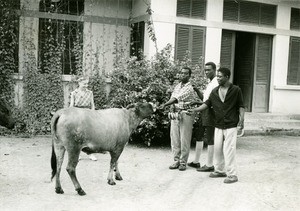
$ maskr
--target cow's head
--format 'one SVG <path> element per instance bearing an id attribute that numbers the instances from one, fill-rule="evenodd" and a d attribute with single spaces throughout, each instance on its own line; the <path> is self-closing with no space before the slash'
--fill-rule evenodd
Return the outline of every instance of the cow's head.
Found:
<path id="1" fill-rule="evenodd" d="M 132 108 L 136 109 L 135 110 L 136 115 L 143 119 L 149 116 L 154 113 L 156 109 L 154 105 L 151 103 L 145 102 L 143 103 L 135 103 L 137 104 L 127 106 L 127 109 Z"/>
<path id="2" fill-rule="evenodd" d="M 10 129 L 14 128 L 15 122 L 16 121 L 12 118 L 10 109 L 9 109 L 7 105 L 4 101 L 0 100 L 0 125 L 5 127 L 9 129 Z"/>

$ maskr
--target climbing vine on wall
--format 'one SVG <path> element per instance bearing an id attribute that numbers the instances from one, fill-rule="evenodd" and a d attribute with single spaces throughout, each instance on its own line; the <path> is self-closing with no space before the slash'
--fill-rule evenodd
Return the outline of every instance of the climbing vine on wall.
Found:
<path id="1" fill-rule="evenodd" d="M 43 69 L 39 66 L 35 55 L 36 47 L 32 39 L 34 31 L 32 25 L 25 28 L 23 36 L 23 48 L 28 50 L 24 53 L 23 79 L 24 85 L 24 103 L 22 115 L 21 117 L 26 125 L 26 131 L 31 134 L 44 134 L 50 132 L 50 111 L 57 110 L 63 107 L 64 98 L 63 93 L 63 89 L 61 75 L 62 67 L 61 56 L 63 48 L 63 44 L 58 44 L 57 40 L 49 33 L 50 35 L 46 41 L 47 50 L 44 56 L 47 60 L 43 62 Z M 51 26 L 47 29 L 51 30 Z"/>
<path id="2" fill-rule="evenodd" d="M 14 85 L 13 74 L 18 71 L 18 59 L 17 55 L 18 49 L 18 23 L 19 25 L 18 17 L 19 17 L 15 9 L 16 5 L 15 6 L 15 1 L 0 1 L 0 35 L 0 98 L 4 100 L 12 108 L 14 103 L 13 101 L 14 97 Z"/>

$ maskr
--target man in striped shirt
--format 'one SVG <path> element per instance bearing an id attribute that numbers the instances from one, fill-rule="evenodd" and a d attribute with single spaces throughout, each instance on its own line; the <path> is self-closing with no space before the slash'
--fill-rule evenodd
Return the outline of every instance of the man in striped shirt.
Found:
<path id="1" fill-rule="evenodd" d="M 198 98 L 191 83 L 189 81 L 191 74 L 191 69 L 188 67 L 184 67 L 181 71 L 179 77 L 181 82 L 177 85 L 176 85 L 168 102 L 167 102 L 160 107 L 163 109 L 167 106 L 174 104 L 175 109 L 176 117 L 175 119 L 171 119 L 171 127 L 170 132 L 171 142 L 171 146 L 174 157 L 174 163 L 168 168 L 173 169 L 178 169 L 182 171 L 186 170 L 186 166 L 190 150 L 190 146 L 193 126 L 195 115 L 187 115 L 186 110 L 191 108 L 191 103 L 195 102 Z"/>

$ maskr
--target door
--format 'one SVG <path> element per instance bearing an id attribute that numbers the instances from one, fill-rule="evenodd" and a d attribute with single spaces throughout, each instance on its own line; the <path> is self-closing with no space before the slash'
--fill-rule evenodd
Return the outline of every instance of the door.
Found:
<path id="1" fill-rule="evenodd" d="M 234 74 L 233 83 L 241 88 L 243 95 L 244 100 L 245 110 L 249 112 L 252 111 L 252 106 L 253 86 L 253 82 L 255 55 L 255 34 L 251 33 L 239 32 L 236 35 L 235 56 L 234 67 Z"/>
<path id="2" fill-rule="evenodd" d="M 254 78 L 253 98 L 253 102 L 252 106 L 253 108 L 253 112 L 268 112 L 269 104 L 269 99 L 270 79 L 271 69 L 272 47 L 272 36 L 268 35 L 264 35 L 258 34 L 256 36 L 256 50 Z"/>

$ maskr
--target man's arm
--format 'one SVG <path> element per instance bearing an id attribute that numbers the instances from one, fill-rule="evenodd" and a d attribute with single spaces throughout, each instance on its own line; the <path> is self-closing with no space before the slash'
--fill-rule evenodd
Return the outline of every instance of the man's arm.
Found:
<path id="1" fill-rule="evenodd" d="M 162 110 L 163 109 L 165 108 L 165 107 L 178 102 L 178 100 L 176 98 L 172 97 L 171 97 L 169 101 L 164 104 L 163 104 L 160 106 Z"/>
<path id="2" fill-rule="evenodd" d="M 244 127 L 244 117 L 245 111 L 244 107 L 240 107 L 239 110 L 239 116 L 240 120 L 239 121 L 238 126 L 240 126 L 242 130 Z"/>
<path id="3" fill-rule="evenodd" d="M 70 107 L 74 107 L 74 94 L 75 93 L 71 92 L 70 101 Z"/>
<path id="4" fill-rule="evenodd" d="M 94 110 L 95 110 L 94 97 L 92 92 L 91 103 L 91 109 Z"/>

